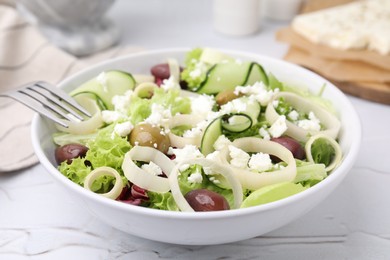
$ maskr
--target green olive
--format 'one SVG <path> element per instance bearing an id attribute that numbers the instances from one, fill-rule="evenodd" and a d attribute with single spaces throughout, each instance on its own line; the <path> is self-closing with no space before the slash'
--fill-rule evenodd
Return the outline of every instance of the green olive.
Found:
<path id="1" fill-rule="evenodd" d="M 220 106 L 225 104 L 241 96 L 234 93 L 234 90 L 225 90 L 220 92 L 219 92 L 216 97 L 216 103 Z"/>
<path id="2" fill-rule="evenodd" d="M 151 125 L 152 124 L 141 123 L 143 124 L 136 125 L 132 131 L 129 136 L 130 142 L 133 146 L 137 145 L 142 146 L 146 146 L 158 149 L 160 151 L 166 154 L 170 145 L 169 137 L 166 135 L 160 127 Z"/>

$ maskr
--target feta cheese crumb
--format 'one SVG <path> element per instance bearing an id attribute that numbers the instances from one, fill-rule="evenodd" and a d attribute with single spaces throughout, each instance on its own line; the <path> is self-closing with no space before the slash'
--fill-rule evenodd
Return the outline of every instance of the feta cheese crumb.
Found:
<path id="1" fill-rule="evenodd" d="M 175 78 L 174 76 L 170 76 L 168 79 L 164 79 L 161 84 L 160 87 L 166 92 L 173 89 L 180 89 L 180 87 L 176 81 L 175 82 Z"/>
<path id="2" fill-rule="evenodd" d="M 277 120 L 273 123 L 269 129 L 269 132 L 272 137 L 276 138 L 281 136 L 287 129 L 286 121 L 286 117 L 284 115 L 280 115 Z"/>
<path id="3" fill-rule="evenodd" d="M 128 135 L 134 127 L 133 126 L 131 123 L 132 122 L 127 121 L 127 122 L 120 123 L 115 125 L 114 130 L 115 133 L 122 137 L 124 137 Z"/>
<path id="4" fill-rule="evenodd" d="M 203 158 L 204 157 L 202 153 L 198 150 L 196 146 L 192 145 L 186 145 L 182 148 L 173 148 L 172 151 L 175 156 L 176 156 L 174 160 L 177 163 L 179 163 L 183 161 L 188 160 L 199 158 Z"/>
<path id="5" fill-rule="evenodd" d="M 309 112 L 308 117 L 310 119 L 305 119 L 297 121 L 297 125 L 302 128 L 308 131 L 320 131 L 321 129 L 320 121 L 315 115 L 313 112 Z"/>
<path id="6" fill-rule="evenodd" d="M 257 171 L 262 172 L 266 171 L 272 168 L 273 166 L 271 159 L 269 155 L 270 154 L 261 153 L 261 152 L 252 155 L 248 163 L 250 169 L 253 170 Z"/>
<path id="7" fill-rule="evenodd" d="M 260 128 L 259 131 L 260 136 L 265 140 L 269 140 L 271 139 L 270 135 L 265 126 L 264 126 Z"/>
<path id="8" fill-rule="evenodd" d="M 199 172 L 197 171 L 193 173 L 187 178 L 188 182 L 193 183 L 202 183 L 203 179 L 202 174 Z"/>
<path id="9" fill-rule="evenodd" d="M 241 93 L 245 95 L 247 95 L 259 102 L 262 106 L 266 106 L 271 100 L 275 94 L 279 92 L 279 89 L 272 90 L 268 90 L 266 85 L 265 87 L 264 82 L 256 82 L 251 86 L 237 86 L 234 91 L 235 94 L 238 95 Z"/>
<path id="10" fill-rule="evenodd" d="M 217 140 L 214 142 L 213 146 L 215 150 L 219 151 L 223 149 L 231 144 L 231 141 L 224 135 L 220 135 L 222 136 L 219 136 Z"/>
<path id="11" fill-rule="evenodd" d="M 239 168 L 247 168 L 248 162 L 250 158 L 249 154 L 242 150 L 232 145 L 229 145 L 228 147 L 230 154 L 231 159 L 230 162 L 231 165 L 236 167 Z"/>
<path id="12" fill-rule="evenodd" d="M 200 95 L 196 97 L 190 97 L 191 103 L 191 114 L 194 114 L 199 116 L 203 118 L 206 118 L 208 115 L 210 111 L 212 111 L 213 106 L 215 105 L 215 101 L 213 97 L 208 95 Z"/>
<path id="13" fill-rule="evenodd" d="M 128 109 L 130 105 L 131 99 L 133 92 L 132 90 L 129 90 L 125 92 L 124 95 L 115 95 L 112 99 L 111 101 L 114 106 L 114 110 L 119 112 L 123 114 L 126 114 Z"/>
<path id="14" fill-rule="evenodd" d="M 141 166 L 141 169 L 145 170 L 147 172 L 152 174 L 156 176 L 162 175 L 162 173 L 163 173 L 161 168 L 156 164 L 151 161 L 150 160 L 149 164 L 145 164 Z"/>
<path id="15" fill-rule="evenodd" d="M 293 110 L 289 112 L 287 116 L 287 117 L 293 121 L 294 121 L 298 120 L 299 116 L 299 113 L 295 110 Z"/>
<path id="16" fill-rule="evenodd" d="M 222 114 L 228 114 L 234 112 L 242 112 L 246 111 L 247 107 L 247 103 L 243 101 L 240 99 L 235 99 L 233 100 L 228 102 L 222 106 L 221 105 L 220 112 Z"/>
<path id="17" fill-rule="evenodd" d="M 158 126 L 160 125 L 164 125 L 172 116 L 170 109 L 165 109 L 164 106 L 163 106 L 159 104 L 153 103 L 151 109 L 151 113 L 148 118 L 145 119 L 144 122 L 149 124 Z"/>

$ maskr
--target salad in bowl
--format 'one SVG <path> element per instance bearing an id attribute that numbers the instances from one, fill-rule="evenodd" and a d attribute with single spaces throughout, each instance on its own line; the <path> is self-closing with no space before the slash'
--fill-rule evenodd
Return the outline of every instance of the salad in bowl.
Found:
<path id="1" fill-rule="evenodd" d="M 72 196 L 99 219 L 120 230 L 148 239 L 177 244 L 206 245 L 232 242 L 260 235 L 287 224 L 307 212 L 330 194 L 340 183 L 351 168 L 356 158 L 360 142 L 360 124 L 355 111 L 346 96 L 329 82 L 314 73 L 283 61 L 250 53 L 206 48 L 149 51 L 107 61 L 79 73 L 61 82 L 58 86 L 67 91 L 93 115 L 83 121 L 75 119 L 66 129 L 38 116 L 33 120 L 32 133 L 33 144 L 38 158 L 56 181 Z"/>
<path id="2" fill-rule="evenodd" d="M 149 74 L 136 75 L 129 71 L 111 70 L 102 72 L 74 89 L 70 94 L 94 115 L 84 121 L 74 120 L 68 129 L 58 126 L 59 131 L 52 137 L 58 146 L 55 155 L 59 171 L 72 181 L 99 195 L 128 204 L 163 210 L 178 211 L 207 211 L 228 210 L 259 205 L 288 197 L 311 187 L 326 178 L 342 161 L 342 152 L 337 140 L 341 124 L 330 102 L 320 96 L 322 89 L 317 93 L 310 93 L 279 81 L 271 72 L 267 73 L 258 62 L 238 60 L 217 50 L 208 48 L 198 48 L 187 52 L 183 67 L 175 58 L 168 58 L 166 62 L 152 66 Z"/>

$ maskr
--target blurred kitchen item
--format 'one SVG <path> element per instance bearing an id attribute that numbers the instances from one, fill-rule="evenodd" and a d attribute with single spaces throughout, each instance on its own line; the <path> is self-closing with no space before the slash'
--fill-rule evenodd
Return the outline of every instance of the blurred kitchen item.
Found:
<path id="1" fill-rule="evenodd" d="M 213 17 L 214 29 L 218 32 L 226 35 L 233 36 L 241 36 L 250 35 L 255 33 L 259 30 L 261 21 L 260 8 L 260 0 L 214 0 L 213 11 Z"/>
<path id="2" fill-rule="evenodd" d="M 16 0 L 17 6 L 21 14 L 29 21 L 37 25 L 42 32 L 52 43 L 76 56 L 81 56 L 88 55 L 109 47 L 115 44 L 119 37 L 119 30 L 113 23 L 104 16 L 104 15 L 116 0 L 97 0 L 93 1 L 87 0 L 75 0 L 71 1 L 63 0 Z"/>
<path id="3" fill-rule="evenodd" d="M 294 16 L 298 14 L 302 6 L 303 1 L 301 0 L 263 0 L 264 2 L 263 8 L 264 16 L 271 19 L 275 20 L 284 21 L 288 21 L 293 20 Z"/>

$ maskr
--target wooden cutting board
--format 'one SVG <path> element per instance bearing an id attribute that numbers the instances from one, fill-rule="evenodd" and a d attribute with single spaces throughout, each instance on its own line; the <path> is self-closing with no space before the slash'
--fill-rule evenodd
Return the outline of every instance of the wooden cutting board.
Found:
<path id="1" fill-rule="evenodd" d="M 277 33 L 277 39 L 292 44 L 285 57 L 285 60 L 298 64 L 316 72 L 331 81 L 344 92 L 348 94 L 372 101 L 390 105 L 390 55 L 386 56 L 382 56 L 376 53 L 364 50 L 362 51 L 342 51 L 312 43 L 295 33 L 290 29 L 286 28 Z M 302 9 L 304 13 L 318 10 L 354 1 L 350 0 L 331 0 L 327 1 L 319 0 L 307 0 Z"/>

